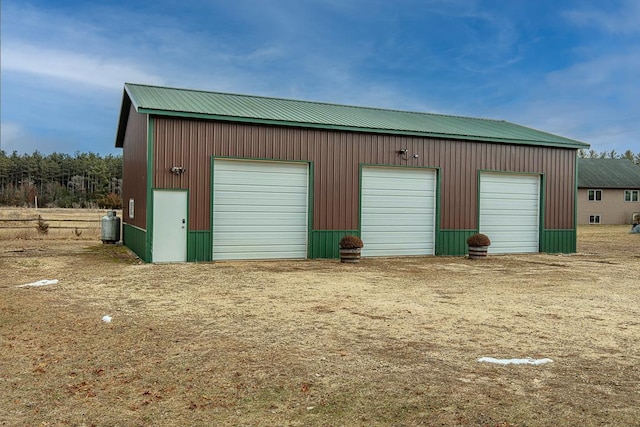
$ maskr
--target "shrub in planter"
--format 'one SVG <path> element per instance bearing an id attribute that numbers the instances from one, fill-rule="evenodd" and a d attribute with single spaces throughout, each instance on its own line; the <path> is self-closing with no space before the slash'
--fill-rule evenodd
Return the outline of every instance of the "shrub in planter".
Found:
<path id="1" fill-rule="evenodd" d="M 478 233 L 467 238 L 467 242 L 469 255 L 469 258 L 474 259 L 483 258 L 487 256 L 487 250 L 491 243 L 489 237 L 484 234 Z"/>
<path id="2" fill-rule="evenodd" d="M 360 257 L 361 249 L 364 245 L 362 241 L 359 237 L 351 235 L 346 235 L 339 241 L 340 251 L 340 261 L 343 263 L 359 263 Z"/>
<path id="3" fill-rule="evenodd" d="M 467 238 L 467 244 L 470 246 L 476 247 L 483 246 L 489 246 L 491 243 L 489 237 L 484 234 L 478 233 Z"/>
<path id="4" fill-rule="evenodd" d="M 346 235 L 339 241 L 340 248 L 348 249 L 352 249 L 361 248 L 364 246 L 363 242 L 359 237 L 352 235 Z"/>

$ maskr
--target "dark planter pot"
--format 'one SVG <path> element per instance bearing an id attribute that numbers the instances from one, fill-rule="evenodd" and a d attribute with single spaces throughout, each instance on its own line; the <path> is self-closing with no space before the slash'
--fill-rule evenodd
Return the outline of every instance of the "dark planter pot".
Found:
<path id="1" fill-rule="evenodd" d="M 469 258 L 472 259 L 482 259 L 487 257 L 488 246 L 469 246 L 468 248 Z"/>
<path id="2" fill-rule="evenodd" d="M 357 263 L 360 261 L 361 253 L 361 248 L 348 249 L 344 248 L 340 248 L 340 263 Z"/>

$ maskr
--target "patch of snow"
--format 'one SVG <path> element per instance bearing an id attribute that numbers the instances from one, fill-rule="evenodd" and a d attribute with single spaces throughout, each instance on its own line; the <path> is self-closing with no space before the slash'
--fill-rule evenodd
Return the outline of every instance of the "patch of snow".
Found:
<path id="1" fill-rule="evenodd" d="M 515 364 L 540 365 L 553 362 L 553 360 L 548 358 L 538 359 L 529 358 L 519 359 L 498 359 L 490 357 L 482 357 L 476 360 L 479 362 L 483 362 L 497 364 L 506 365 Z"/>
<path id="2" fill-rule="evenodd" d="M 59 280 L 55 279 L 51 280 L 46 279 L 35 282 L 16 286 L 17 287 L 36 287 L 50 285 L 57 284 Z"/>
<path id="3" fill-rule="evenodd" d="M 106 323 L 110 323 L 112 321 L 112 317 L 108 315 L 106 315 L 102 317 L 102 321 Z"/>

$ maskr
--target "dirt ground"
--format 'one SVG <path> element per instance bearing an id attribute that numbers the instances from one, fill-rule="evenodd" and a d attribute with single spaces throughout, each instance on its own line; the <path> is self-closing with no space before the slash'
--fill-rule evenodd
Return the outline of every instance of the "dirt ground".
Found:
<path id="1" fill-rule="evenodd" d="M 493 256 L 480 262 L 459 257 L 428 257 L 393 259 L 365 259 L 357 266 L 330 260 L 153 265 L 140 263 L 124 247 L 77 239 L 0 239 L 0 425 L 15 426 L 339 426 L 640 426 L 640 235 L 630 235 L 626 226 L 596 226 L 579 228 L 578 254 Z M 554 362 L 537 366 L 478 363 L 478 357 L 550 359 Z M 41 279 L 58 279 L 58 284 L 40 287 L 17 287 Z M 101 319 L 106 315 L 113 317 L 109 324 Z"/>

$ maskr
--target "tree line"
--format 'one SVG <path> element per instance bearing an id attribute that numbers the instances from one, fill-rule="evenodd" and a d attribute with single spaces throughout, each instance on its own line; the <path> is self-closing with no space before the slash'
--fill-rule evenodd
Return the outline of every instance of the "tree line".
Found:
<path id="1" fill-rule="evenodd" d="M 58 153 L 44 155 L 37 151 L 32 154 L 19 154 L 15 151 L 9 155 L 0 149 L 0 205 L 11 206 L 34 206 L 37 200 L 38 207 L 85 208 L 120 208 L 122 204 L 122 156 L 107 155 L 103 156 L 93 153 L 81 153 L 77 152 L 73 155 Z"/>
<path id="2" fill-rule="evenodd" d="M 634 153 L 630 150 L 626 151 L 622 154 L 617 153 L 615 150 L 598 152 L 592 149 L 587 151 L 588 150 L 580 149 L 577 155 L 581 158 L 600 158 L 623 159 L 627 159 L 639 165 L 640 165 L 640 152 Z"/>

